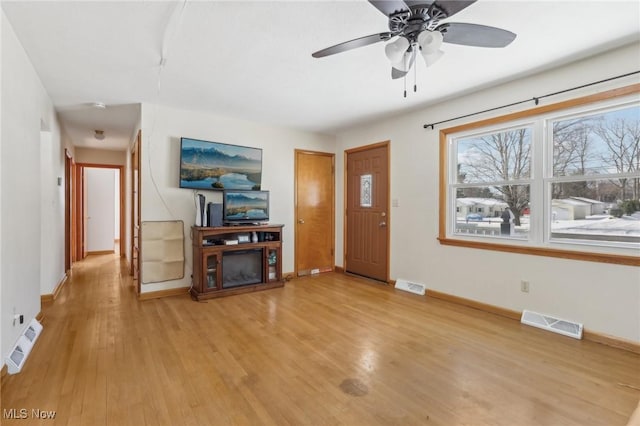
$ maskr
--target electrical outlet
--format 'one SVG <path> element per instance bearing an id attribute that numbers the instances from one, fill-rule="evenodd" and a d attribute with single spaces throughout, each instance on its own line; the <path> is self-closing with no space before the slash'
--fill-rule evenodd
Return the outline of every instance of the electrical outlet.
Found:
<path id="1" fill-rule="evenodd" d="M 521 280 L 521 292 L 529 293 L 530 285 L 529 281 L 523 280 Z"/>

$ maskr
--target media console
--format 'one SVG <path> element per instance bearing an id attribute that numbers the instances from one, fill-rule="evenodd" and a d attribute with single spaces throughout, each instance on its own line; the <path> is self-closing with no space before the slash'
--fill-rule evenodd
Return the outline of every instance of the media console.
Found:
<path id="1" fill-rule="evenodd" d="M 193 299 L 200 300 L 285 286 L 282 277 L 282 225 L 249 225 L 214 227 L 192 227 L 193 265 L 193 283 L 190 293 Z"/>

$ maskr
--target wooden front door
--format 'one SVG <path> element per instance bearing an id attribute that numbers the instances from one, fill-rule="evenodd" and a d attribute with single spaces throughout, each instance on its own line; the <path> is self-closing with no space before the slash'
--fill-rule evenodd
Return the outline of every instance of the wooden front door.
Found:
<path id="1" fill-rule="evenodd" d="M 347 198 L 346 202 L 345 271 L 388 283 L 389 272 L 389 142 L 367 146 L 346 151 L 346 190 Z"/>
<path id="2" fill-rule="evenodd" d="M 332 271 L 335 263 L 334 256 L 334 154 L 318 152 L 296 150 L 295 165 L 295 212 L 296 216 L 295 239 L 295 256 L 296 272 L 298 276 L 319 272 Z"/>

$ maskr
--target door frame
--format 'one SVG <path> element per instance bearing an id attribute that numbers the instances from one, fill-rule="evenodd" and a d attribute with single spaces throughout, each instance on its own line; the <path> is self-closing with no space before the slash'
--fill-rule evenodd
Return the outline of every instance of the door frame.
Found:
<path id="1" fill-rule="evenodd" d="M 141 283 L 139 278 L 140 260 L 140 252 L 141 212 L 141 151 L 142 139 L 141 130 L 138 131 L 130 153 L 131 166 L 130 168 L 131 190 L 130 195 L 131 197 L 130 210 L 130 274 L 136 283 L 136 289 L 138 296 L 141 292 Z"/>
<path id="2" fill-rule="evenodd" d="M 84 169 L 77 164 L 74 165 L 73 172 L 72 194 L 73 202 L 72 201 L 74 216 L 72 232 L 73 239 L 72 244 L 74 250 L 72 258 L 73 262 L 80 261 L 86 256 L 84 242 L 84 210 L 83 206 L 84 202 Z"/>
<path id="3" fill-rule="evenodd" d="M 331 239 L 332 243 L 331 251 L 332 255 L 332 271 L 335 271 L 335 186 L 335 153 L 300 149 L 295 149 L 294 152 L 294 277 L 298 277 L 298 256 L 299 258 L 297 242 L 297 226 L 299 218 L 297 193 L 298 187 L 298 154 L 321 156 L 330 157 L 332 161 L 332 177 L 331 198 L 332 202 L 331 209 L 331 222 L 330 231 L 332 235 Z"/>
<path id="4" fill-rule="evenodd" d="M 348 192 L 347 187 L 349 181 L 348 166 L 348 155 L 355 153 L 383 147 L 387 150 L 387 204 L 385 207 L 387 214 L 387 225 L 385 228 L 385 234 L 387 251 L 386 256 L 386 282 L 390 283 L 390 260 L 391 248 L 390 243 L 391 221 L 390 206 L 391 208 L 391 163 L 390 140 L 380 142 L 348 149 L 344 151 L 343 196 L 343 270 L 346 274 L 347 268 L 347 236 L 348 232 L 347 221 Z"/>
<path id="5" fill-rule="evenodd" d="M 76 219 L 73 208 L 73 187 L 72 176 L 75 176 L 75 164 L 71 152 L 65 148 L 65 184 L 64 188 L 65 200 L 65 205 L 64 209 L 65 213 L 65 257 L 64 264 L 65 272 L 69 275 L 74 258 L 75 248 L 75 240 L 72 234 L 72 229 L 75 229 L 75 221 Z"/>
<path id="6" fill-rule="evenodd" d="M 76 238 L 75 245 L 77 249 L 78 260 L 82 260 L 86 255 L 86 248 L 84 242 L 86 221 L 84 207 L 84 174 L 85 168 L 100 168 L 113 169 L 117 170 L 119 178 L 119 215 L 120 219 L 119 234 L 119 247 L 120 257 L 126 256 L 125 249 L 125 191 L 124 166 L 120 165 L 87 163 L 76 163 L 76 173 L 77 179 L 73 186 L 75 190 L 75 194 L 77 218 L 75 221 L 75 232 Z"/>

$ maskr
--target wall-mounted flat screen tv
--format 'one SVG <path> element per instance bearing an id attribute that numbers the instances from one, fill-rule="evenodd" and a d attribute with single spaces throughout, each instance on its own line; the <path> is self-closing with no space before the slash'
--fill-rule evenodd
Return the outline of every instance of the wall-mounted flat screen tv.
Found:
<path id="1" fill-rule="evenodd" d="M 223 220 L 226 224 L 241 223 L 257 223 L 269 221 L 269 191 L 241 190 L 225 190 L 223 194 Z"/>
<path id="2" fill-rule="evenodd" d="M 259 190 L 261 186 L 262 158 L 262 149 L 193 139 L 182 137 L 181 141 L 180 162 L 180 188 L 216 190 L 234 189 L 253 190 Z"/>

